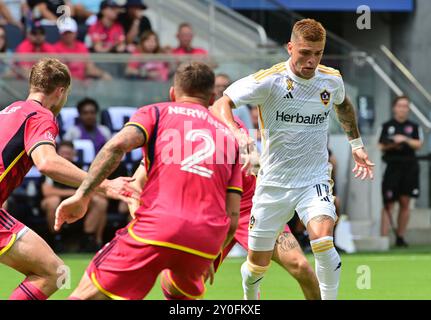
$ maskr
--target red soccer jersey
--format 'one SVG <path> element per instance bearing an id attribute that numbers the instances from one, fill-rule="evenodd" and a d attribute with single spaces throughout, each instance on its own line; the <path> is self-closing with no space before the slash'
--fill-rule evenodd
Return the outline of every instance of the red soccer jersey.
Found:
<path id="1" fill-rule="evenodd" d="M 195 104 L 171 102 L 142 107 L 125 126 L 135 126 L 141 129 L 147 138 L 144 153 L 146 157 L 148 179 L 141 196 L 141 206 L 136 213 L 137 221 L 129 230 L 136 239 L 150 244 L 174 248 L 211 259 L 217 256 L 226 237 L 230 222 L 226 214 L 226 192 L 242 192 L 241 167 L 236 140 L 227 127 L 213 117 L 205 107 Z"/>
<path id="2" fill-rule="evenodd" d="M 51 111 L 43 107 L 37 102 L 29 100 L 30 101 L 17 101 L 0 112 L 0 128 L 2 128 L 2 133 L 0 136 L 0 206 L 4 203 L 15 188 L 20 185 L 33 163 L 30 157 L 33 150 L 37 147 L 43 144 L 51 144 L 55 146 L 55 139 L 58 133 L 58 127 L 54 116 Z"/>

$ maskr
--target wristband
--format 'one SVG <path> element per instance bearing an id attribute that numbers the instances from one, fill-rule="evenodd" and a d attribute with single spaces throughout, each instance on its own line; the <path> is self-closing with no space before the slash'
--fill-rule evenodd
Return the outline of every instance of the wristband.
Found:
<path id="1" fill-rule="evenodd" d="M 350 144 L 352 148 L 352 150 L 356 150 L 364 147 L 364 146 L 363 142 L 361 138 L 359 138 L 349 141 Z"/>

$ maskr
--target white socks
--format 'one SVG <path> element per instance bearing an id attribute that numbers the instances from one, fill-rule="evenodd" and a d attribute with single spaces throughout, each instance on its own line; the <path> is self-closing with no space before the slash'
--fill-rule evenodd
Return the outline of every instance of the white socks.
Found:
<path id="1" fill-rule="evenodd" d="M 315 269 L 320 288 L 322 300 L 336 300 L 338 292 L 339 280 L 341 269 L 341 260 L 339 255 L 334 247 L 333 238 L 328 236 L 311 241 L 310 242 L 315 259 Z"/>
<path id="2" fill-rule="evenodd" d="M 244 293 L 244 300 L 260 300 L 260 289 L 259 291 L 260 284 L 263 278 L 265 273 L 269 267 L 269 265 L 265 267 L 258 266 L 251 264 L 248 260 L 242 264 L 241 269 L 241 273 L 243 281 L 242 282 Z"/>

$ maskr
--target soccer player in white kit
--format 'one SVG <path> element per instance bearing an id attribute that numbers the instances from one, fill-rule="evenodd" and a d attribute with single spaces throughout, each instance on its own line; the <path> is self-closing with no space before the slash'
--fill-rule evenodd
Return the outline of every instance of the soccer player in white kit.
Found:
<path id="1" fill-rule="evenodd" d="M 320 23 L 311 19 L 304 19 L 296 23 L 292 31 L 291 39 L 287 46 L 290 59 L 275 66 L 244 78 L 231 85 L 213 107 L 213 112 L 228 125 L 243 145 L 250 144 L 237 128 L 233 119 L 231 108 L 245 104 L 258 105 L 259 109 L 263 146 L 260 169 L 250 222 L 248 259 L 241 267 L 245 299 L 258 299 L 260 283 L 269 267 L 277 236 L 296 211 L 307 229 L 315 259 L 315 266 L 322 299 L 329 300 L 337 297 L 341 267 L 341 258 L 334 247 L 333 234 L 336 216 L 331 186 L 330 169 L 328 162 L 327 139 L 330 111 L 335 111 L 352 147 L 352 152 L 355 163 L 354 177 L 373 178 L 373 163 L 369 160 L 360 136 L 352 103 L 346 96 L 343 81 L 339 71 L 319 64 L 323 55 L 326 39 L 326 31 Z"/>

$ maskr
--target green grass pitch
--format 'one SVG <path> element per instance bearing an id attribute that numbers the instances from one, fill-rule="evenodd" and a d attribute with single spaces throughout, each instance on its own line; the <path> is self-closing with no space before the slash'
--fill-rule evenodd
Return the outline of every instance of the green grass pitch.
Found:
<path id="1" fill-rule="evenodd" d="M 431 299 L 431 247 L 417 247 L 406 250 L 395 250 L 385 253 L 365 253 L 348 255 L 342 254 L 343 263 L 339 295 L 339 299 L 345 300 L 372 299 L 384 300 L 389 299 L 403 300 L 414 299 Z M 220 300 L 222 299 L 233 300 L 242 298 L 241 279 L 239 271 L 243 259 L 227 259 L 216 276 L 214 285 L 207 288 L 206 299 Z M 262 283 L 262 299 L 287 300 L 294 300 L 303 299 L 302 293 L 298 285 L 293 278 L 277 265 L 273 264 Z M 61 257 L 71 269 L 71 289 L 58 291 L 51 299 L 65 299 L 77 285 L 91 257 L 87 255 L 65 255 Z M 6 299 L 12 291 L 23 278 L 20 274 L 0 264 L 0 300 Z M 147 298 L 151 300 L 163 299 L 158 282 Z M 364 270 L 369 270 L 368 278 L 364 278 Z M 307 255 L 309 260 L 313 265 L 313 259 L 312 255 Z"/>

